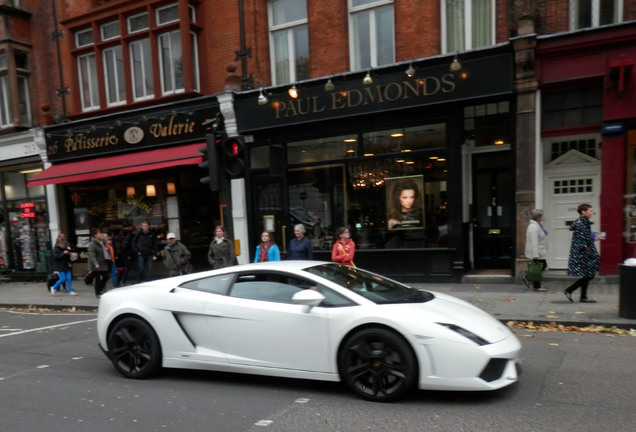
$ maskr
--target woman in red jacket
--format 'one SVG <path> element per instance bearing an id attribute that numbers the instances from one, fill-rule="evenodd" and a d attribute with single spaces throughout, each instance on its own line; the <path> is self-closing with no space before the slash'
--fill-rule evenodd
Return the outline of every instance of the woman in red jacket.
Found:
<path id="1" fill-rule="evenodd" d="M 336 234 L 337 240 L 334 244 L 331 257 L 333 261 L 355 267 L 355 265 L 353 261 L 355 253 L 355 243 L 350 238 L 350 233 L 349 229 L 345 227 L 342 227 L 337 230 Z"/>

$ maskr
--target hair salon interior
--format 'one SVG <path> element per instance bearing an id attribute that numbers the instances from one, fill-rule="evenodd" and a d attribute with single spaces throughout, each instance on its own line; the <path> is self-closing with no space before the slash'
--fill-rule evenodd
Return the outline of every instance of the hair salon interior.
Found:
<path id="1" fill-rule="evenodd" d="M 147 218 L 161 241 L 171 231 L 192 251 L 195 270 L 207 269 L 207 248 L 216 225 L 225 225 L 237 245 L 240 263 L 251 262 L 261 231 L 270 231 L 284 255 L 296 224 L 304 227 L 317 259 L 330 260 L 335 230 L 347 225 L 356 244 L 356 264 L 407 282 L 456 282 L 473 275 L 498 276 L 501 281 L 514 280 L 525 267 L 525 231 L 532 208 L 544 209 L 551 269 L 566 270 L 569 247 L 568 223 L 577 218 L 577 204 L 590 202 L 596 211 L 593 230 L 607 232 L 600 246 L 603 275 L 617 274 L 619 262 L 636 255 L 636 108 L 632 102 L 636 96 L 636 3 L 628 0 L 481 1 L 407 0 L 105 1 L 45 1 L 0 2 L 6 30 L 0 41 L 0 185 L 0 268 L 9 278 L 40 278 L 50 271 L 50 252 L 58 233 L 65 233 L 81 254 L 73 271 L 77 277 L 85 271 L 86 245 L 93 229 L 108 230 L 115 244 Z M 245 170 L 226 174 L 224 149 L 219 148 L 218 187 L 213 190 L 199 180 L 208 173 L 198 166 L 214 125 L 245 143 Z M 165 272 L 159 260 L 152 272 L 157 278 Z"/>

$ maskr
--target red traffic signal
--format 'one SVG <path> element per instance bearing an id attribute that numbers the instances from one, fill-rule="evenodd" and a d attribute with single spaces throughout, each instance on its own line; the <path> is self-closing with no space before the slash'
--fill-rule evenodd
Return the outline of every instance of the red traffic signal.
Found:
<path id="1" fill-rule="evenodd" d="M 246 151 L 245 144 L 242 137 L 233 137 L 226 140 L 223 146 L 226 154 L 226 171 L 230 178 L 240 178 L 244 176 L 246 164 Z"/>

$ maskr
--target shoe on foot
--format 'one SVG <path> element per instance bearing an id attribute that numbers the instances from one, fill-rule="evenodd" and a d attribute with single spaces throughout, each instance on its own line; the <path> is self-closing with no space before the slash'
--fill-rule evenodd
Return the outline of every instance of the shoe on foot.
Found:
<path id="1" fill-rule="evenodd" d="M 566 290 L 568 289 L 564 289 L 563 292 L 566 297 L 568 300 L 568 301 L 572 303 L 573 301 L 571 293 Z"/>
<path id="2" fill-rule="evenodd" d="M 78 294 L 76 292 L 72 291 L 68 293 L 70 294 L 68 295 L 75 296 Z"/>
<path id="3" fill-rule="evenodd" d="M 52 295 L 56 295 L 56 291 L 57 292 L 54 288 L 50 288 L 50 291 Z"/>
<path id="4" fill-rule="evenodd" d="M 541 287 L 537 287 L 539 288 L 533 288 L 533 291 L 542 292 L 548 291 L 545 289 L 547 288 Z"/>
<path id="5" fill-rule="evenodd" d="M 588 298 L 584 298 L 580 299 L 580 302 L 585 303 L 596 303 L 597 301 L 596 299 Z"/>

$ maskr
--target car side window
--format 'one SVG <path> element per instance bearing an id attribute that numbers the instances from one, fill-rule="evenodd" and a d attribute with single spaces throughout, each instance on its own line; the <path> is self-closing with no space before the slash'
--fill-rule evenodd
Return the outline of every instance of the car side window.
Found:
<path id="1" fill-rule="evenodd" d="M 179 287 L 222 295 L 226 294 L 229 284 L 233 278 L 233 274 L 224 274 L 226 275 L 221 275 L 205 278 L 189 281 L 179 286 Z"/>
<path id="2" fill-rule="evenodd" d="M 326 299 L 318 306 L 328 307 L 350 306 L 355 304 L 345 297 L 325 287 L 310 280 L 296 277 L 292 277 L 282 274 L 262 272 L 256 273 L 243 273 L 238 276 L 229 293 L 229 297 L 234 297 L 254 300 L 267 301 L 281 303 L 293 304 L 293 295 L 298 292 L 307 289 L 314 289 L 322 293 Z"/>
<path id="3" fill-rule="evenodd" d="M 232 288 L 228 296 L 233 297 L 248 299 L 292 304 L 292 298 L 294 294 L 303 289 L 288 283 L 286 276 L 270 273 L 253 273 L 248 274 L 243 274 L 239 275 Z"/>

